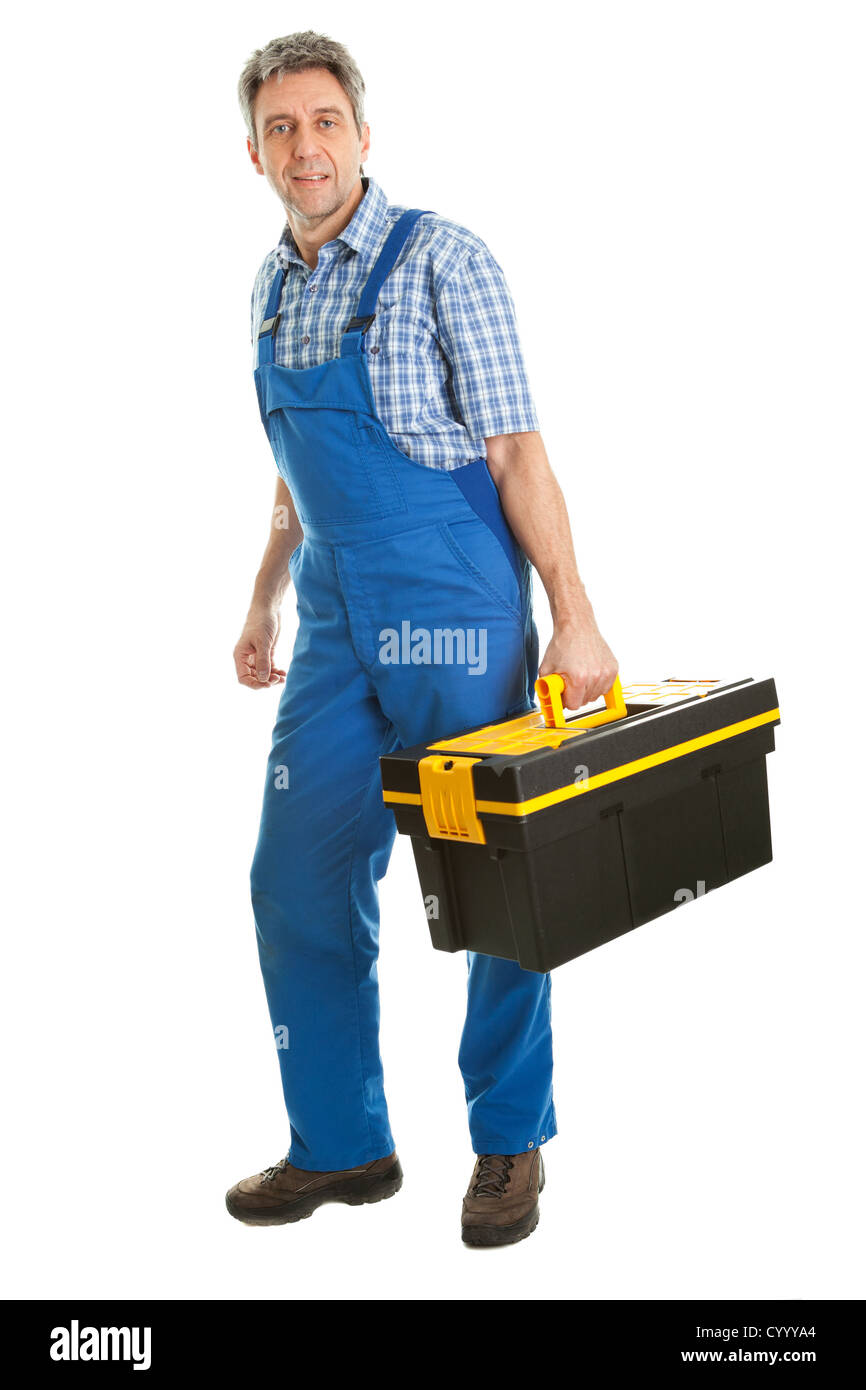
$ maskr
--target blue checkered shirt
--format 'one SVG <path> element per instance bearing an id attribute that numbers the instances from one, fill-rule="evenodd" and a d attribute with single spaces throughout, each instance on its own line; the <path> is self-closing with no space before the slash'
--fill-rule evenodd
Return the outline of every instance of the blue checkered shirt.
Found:
<path id="1" fill-rule="evenodd" d="M 485 437 L 540 429 L 519 340 L 513 302 L 502 269 L 482 240 L 468 229 L 437 214 L 420 218 L 380 292 L 375 319 L 364 336 L 374 401 L 381 421 L 396 447 L 420 464 L 450 470 L 486 455 Z M 390 204 L 373 177 L 362 178 L 366 191 L 347 228 L 320 249 L 315 271 L 302 260 L 287 221 L 278 246 L 267 255 L 257 274 L 251 301 L 251 333 L 254 349 L 272 281 L 279 265 L 288 267 L 273 360 L 289 368 L 308 368 L 339 356 L 342 332 L 356 311 L 361 290 L 389 231 L 405 207 Z"/>

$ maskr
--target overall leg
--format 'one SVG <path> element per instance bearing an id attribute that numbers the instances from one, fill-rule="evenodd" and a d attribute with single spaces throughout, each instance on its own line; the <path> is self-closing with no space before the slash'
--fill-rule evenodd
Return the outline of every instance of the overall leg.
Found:
<path id="1" fill-rule="evenodd" d="M 395 835 L 393 817 L 382 801 L 378 757 L 393 745 L 393 731 L 382 713 L 371 682 L 354 653 L 332 550 L 305 541 L 292 570 L 298 594 L 299 628 L 274 731 L 259 835 L 251 876 L 259 956 L 276 1041 L 291 1134 L 290 1164 L 313 1171 L 341 1170 L 385 1156 L 394 1149 L 386 1105 L 378 1037 L 378 880 L 384 875 Z"/>
<path id="2" fill-rule="evenodd" d="M 449 527 L 427 527 L 340 554 L 344 581 L 358 599 L 353 605 L 353 632 L 375 676 L 380 702 L 404 747 L 426 742 L 530 708 L 538 657 L 537 633 L 532 620 L 528 562 L 519 583 L 497 539 L 475 519 Z M 557 1132 L 552 1092 L 551 975 L 525 971 L 517 963 L 469 952 L 467 1012 L 459 1053 L 474 1152 L 515 1154 L 546 1142 Z M 466 661 L 415 663 L 384 659 L 395 654 L 380 634 L 404 631 L 405 621 L 416 635 L 416 650 L 424 655 L 419 635 L 428 632 L 435 652 L 435 630 L 463 631 Z M 400 575 L 400 584 L 387 578 Z"/>
<path id="3" fill-rule="evenodd" d="M 468 976 L 467 1012 L 459 1052 L 459 1062 L 464 1082 L 472 1147 L 475 1153 L 513 1154 L 537 1147 L 557 1134 L 552 1085 L 551 975 L 525 971 L 513 961 L 467 952 Z"/>

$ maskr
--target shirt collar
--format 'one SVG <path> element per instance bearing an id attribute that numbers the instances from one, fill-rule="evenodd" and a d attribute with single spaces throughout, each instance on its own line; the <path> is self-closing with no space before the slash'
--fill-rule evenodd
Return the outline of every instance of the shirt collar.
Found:
<path id="1" fill-rule="evenodd" d="M 348 225 L 334 238 L 319 250 L 337 243 L 342 243 L 363 258 L 371 258 L 380 249 L 383 235 L 388 224 L 387 213 L 388 201 L 380 185 L 371 176 L 362 176 L 361 182 L 366 191 Z M 300 254 L 287 220 L 275 252 L 284 269 L 293 261 L 309 271 L 309 267 Z"/>

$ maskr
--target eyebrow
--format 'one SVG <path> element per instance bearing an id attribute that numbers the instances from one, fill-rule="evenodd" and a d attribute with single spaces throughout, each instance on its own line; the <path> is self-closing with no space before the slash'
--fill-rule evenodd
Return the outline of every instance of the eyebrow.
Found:
<path id="1" fill-rule="evenodd" d="M 313 109 L 312 115 L 331 114 L 342 116 L 346 115 L 341 109 L 335 106 L 325 106 Z M 295 119 L 291 114 L 275 114 L 267 117 L 265 121 L 266 126 L 275 121 Z"/>

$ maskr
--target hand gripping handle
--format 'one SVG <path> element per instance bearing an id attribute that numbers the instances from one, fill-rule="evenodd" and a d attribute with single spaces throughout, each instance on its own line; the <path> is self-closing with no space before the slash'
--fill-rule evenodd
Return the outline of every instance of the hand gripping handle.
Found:
<path id="1" fill-rule="evenodd" d="M 552 674 L 535 680 L 535 688 L 546 727 L 553 728 L 566 727 L 562 696 L 565 686 L 565 678 L 560 674 Z M 592 728 L 627 716 L 627 709 L 622 693 L 620 678 L 616 677 L 610 689 L 604 696 L 606 709 L 569 721 L 567 728 Z"/>

